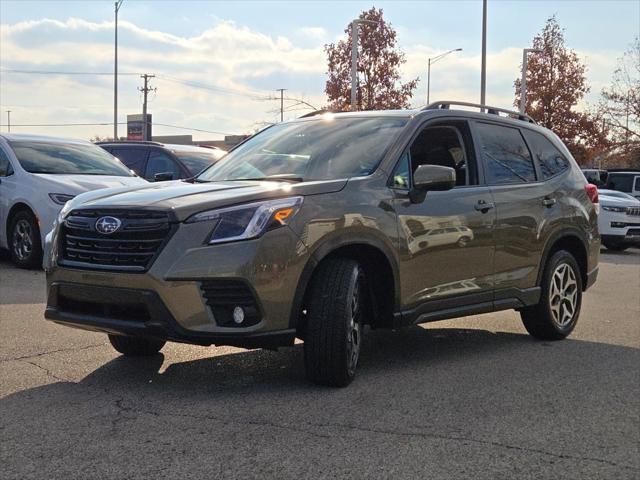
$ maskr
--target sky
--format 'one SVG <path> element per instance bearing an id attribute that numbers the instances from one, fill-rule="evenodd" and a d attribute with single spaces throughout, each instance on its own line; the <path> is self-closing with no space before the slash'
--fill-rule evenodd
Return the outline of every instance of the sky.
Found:
<path id="1" fill-rule="evenodd" d="M 403 80 L 420 77 L 411 105 L 418 107 L 426 102 L 427 58 L 452 49 L 463 48 L 432 65 L 431 98 L 479 102 L 482 4 L 480 0 L 363 2 L 347 1 L 229 1 L 125 0 L 119 12 L 119 122 L 126 122 L 126 115 L 142 112 L 141 73 L 155 74 L 150 86 L 158 89 L 149 95 L 149 112 L 153 114 L 154 135 L 191 134 L 197 139 L 217 139 L 226 134 L 248 133 L 279 118 L 278 88 L 287 88 L 286 120 L 306 113 L 295 100 L 300 99 L 320 109 L 326 102 L 324 91 L 327 66 L 323 46 L 343 38 L 345 26 L 363 10 L 379 7 L 398 34 L 398 47 L 405 53 L 407 62 L 400 68 Z M 114 3 L 108 0 L 61 1 L 0 0 L 0 131 L 7 131 L 7 110 L 11 110 L 12 131 L 88 138 L 112 135 L 113 125 L 21 126 L 29 125 L 113 123 Z M 581 1 L 577 0 L 488 0 L 487 103 L 510 109 L 514 97 L 513 80 L 518 77 L 523 48 L 530 47 L 533 37 L 541 31 L 547 18 L 554 15 L 565 30 L 566 42 L 587 66 L 587 78 L 592 90 L 580 107 L 596 104 L 601 89 L 609 83 L 617 61 L 640 31 L 640 0 Z M 48 74 L 32 72 L 95 72 L 103 75 Z M 119 134 L 125 135 L 126 125 L 119 125 Z"/>

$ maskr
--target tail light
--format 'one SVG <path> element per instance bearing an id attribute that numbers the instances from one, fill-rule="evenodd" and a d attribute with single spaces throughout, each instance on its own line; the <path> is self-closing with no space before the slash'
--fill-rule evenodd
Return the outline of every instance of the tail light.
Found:
<path id="1" fill-rule="evenodd" d="M 585 190 L 587 195 L 589 199 L 592 203 L 597 204 L 599 203 L 599 197 L 598 190 L 596 186 L 596 185 L 590 183 L 586 185 L 585 186 Z"/>

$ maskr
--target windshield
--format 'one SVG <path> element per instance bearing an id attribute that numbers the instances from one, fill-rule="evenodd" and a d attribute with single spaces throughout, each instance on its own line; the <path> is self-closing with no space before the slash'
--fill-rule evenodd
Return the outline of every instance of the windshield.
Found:
<path id="1" fill-rule="evenodd" d="M 134 176 L 129 170 L 114 157 L 100 147 L 90 144 L 32 142 L 26 141 L 12 141 L 10 144 L 18 160 L 23 168 L 29 173 L 54 174 L 110 175 L 115 176 Z"/>
<path id="2" fill-rule="evenodd" d="M 274 125 L 259 133 L 225 156 L 225 158 L 198 176 L 198 181 L 212 181 L 250 179 L 261 179 L 280 176 L 300 180 L 325 180 L 367 175 L 373 172 L 385 154 L 387 149 L 407 122 L 408 118 L 387 116 L 364 118 L 360 117 L 340 118 L 322 116 L 312 120 Z"/>
<path id="3" fill-rule="evenodd" d="M 632 188 L 634 177 L 630 174 L 622 174 L 610 173 L 608 178 L 607 183 L 608 188 L 628 193 L 632 193 Z"/>
<path id="4" fill-rule="evenodd" d="M 217 162 L 221 158 L 223 157 L 226 152 L 212 149 L 209 151 L 204 151 L 200 152 L 194 151 L 187 151 L 173 150 L 173 152 L 191 173 L 193 175 L 197 174 L 206 168 Z"/>

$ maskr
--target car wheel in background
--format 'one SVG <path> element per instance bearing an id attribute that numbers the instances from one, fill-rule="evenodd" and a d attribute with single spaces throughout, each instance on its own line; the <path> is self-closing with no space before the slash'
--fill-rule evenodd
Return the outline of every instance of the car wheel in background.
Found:
<path id="1" fill-rule="evenodd" d="M 20 268 L 41 268 L 43 253 L 41 244 L 40 231 L 35 217 L 30 211 L 22 210 L 17 213 L 11 220 L 8 238 L 10 252 L 13 263 Z"/>
<path id="2" fill-rule="evenodd" d="M 623 251 L 630 247 L 629 246 L 615 241 L 604 241 L 603 244 L 608 250 L 617 251 Z"/>
<path id="3" fill-rule="evenodd" d="M 116 351 L 126 356 L 149 356 L 157 354 L 162 349 L 166 342 L 163 340 L 150 338 L 115 335 L 108 334 L 108 337 L 111 344 Z"/>
<path id="4" fill-rule="evenodd" d="M 582 296 L 582 280 L 580 270 L 576 261 L 572 254 L 564 250 L 559 250 L 549 259 L 545 267 L 541 285 L 542 289 L 539 304 L 524 308 L 520 312 L 523 323 L 529 334 L 539 339 L 548 340 L 557 340 L 562 339 L 569 335 L 575 327 L 580 313 Z"/>

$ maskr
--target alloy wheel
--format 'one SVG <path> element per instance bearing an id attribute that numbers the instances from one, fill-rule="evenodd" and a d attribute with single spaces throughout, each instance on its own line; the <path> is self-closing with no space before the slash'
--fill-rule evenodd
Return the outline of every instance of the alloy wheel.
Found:
<path id="1" fill-rule="evenodd" d="M 33 230 L 29 222 L 24 219 L 19 219 L 15 226 L 13 233 L 13 250 L 17 258 L 22 261 L 27 260 L 31 255 L 33 251 L 34 240 L 33 235 Z"/>
<path id="2" fill-rule="evenodd" d="M 361 308 L 360 304 L 362 283 L 360 272 L 357 272 L 350 305 L 350 316 L 347 327 L 347 348 L 348 368 L 349 372 L 353 374 L 356 368 L 359 356 L 362 338 L 360 317 L 361 313 Z"/>
<path id="3" fill-rule="evenodd" d="M 549 303 L 551 312 L 554 320 L 559 327 L 563 328 L 567 326 L 572 320 L 576 311 L 578 299 L 578 284 L 576 278 L 576 274 L 569 264 L 565 263 L 561 263 L 556 268 L 551 278 L 551 283 L 549 291 Z"/>

